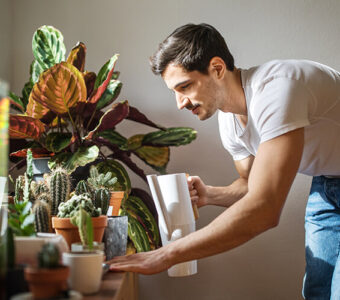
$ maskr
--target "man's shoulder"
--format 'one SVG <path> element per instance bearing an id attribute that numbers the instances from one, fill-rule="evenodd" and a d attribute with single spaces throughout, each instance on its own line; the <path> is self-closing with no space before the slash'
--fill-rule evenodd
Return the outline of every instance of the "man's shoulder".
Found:
<path id="1" fill-rule="evenodd" d="M 338 73 L 338 72 L 327 66 L 320 63 L 309 60 L 293 59 L 275 59 L 262 64 L 246 70 L 242 70 L 242 78 L 245 85 L 250 85 L 254 87 L 263 85 L 277 78 L 285 78 L 289 80 L 301 81 L 306 83 L 311 76 L 317 76 L 323 74 Z"/>

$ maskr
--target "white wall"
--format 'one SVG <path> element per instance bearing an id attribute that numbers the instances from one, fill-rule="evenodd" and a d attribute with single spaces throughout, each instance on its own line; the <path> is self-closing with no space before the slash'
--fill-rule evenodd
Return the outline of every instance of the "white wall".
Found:
<path id="1" fill-rule="evenodd" d="M 121 53 L 118 66 L 124 86 L 120 99 L 128 99 L 131 104 L 139 108 L 154 121 L 167 126 L 191 126 L 198 130 L 198 139 L 191 145 L 172 150 L 168 172 L 184 171 L 201 176 L 208 184 L 221 185 L 230 183 L 236 176 L 231 159 L 222 147 L 218 133 L 216 116 L 205 122 L 200 122 L 187 111 L 178 112 L 173 97 L 159 77 L 155 77 L 149 69 L 148 58 L 156 49 L 159 42 L 178 26 L 190 22 L 208 22 L 221 31 L 234 55 L 237 66 L 245 68 L 276 58 L 304 58 L 319 61 L 340 70 L 340 42 L 339 38 L 340 22 L 340 2 L 335 0 L 314 1 L 294 0 L 285 1 L 279 0 L 204 1 L 108 0 L 104 1 L 76 0 L 70 1 L 12 0 L 13 18 L 11 32 L 13 40 L 11 73 L 11 84 L 15 92 L 20 91 L 28 76 L 29 65 L 32 59 L 31 40 L 33 33 L 38 26 L 45 24 L 53 25 L 62 31 L 68 51 L 79 39 L 87 45 L 87 69 L 97 71 L 114 52 Z M 140 276 L 140 300 L 165 299 L 213 299 L 262 300 L 299 299 L 304 269 L 304 237 L 303 222 L 305 205 L 311 178 L 298 176 L 293 186 L 284 209 L 279 227 L 268 232 L 232 251 L 198 261 L 198 275 L 186 278 L 169 278 L 166 273 L 150 276 Z M 198 228 L 208 224 L 223 209 L 209 207 L 201 209 Z M 149 130 L 126 121 L 118 128 L 127 136 Z M 132 175 L 133 185 L 146 187 L 140 179 Z"/>
<path id="2" fill-rule="evenodd" d="M 10 0 L 0 0 L 0 79 L 4 80 L 9 82 L 11 77 L 11 66 L 10 62 L 11 54 L 10 56 L 11 46 L 11 12 L 12 14 Z"/>

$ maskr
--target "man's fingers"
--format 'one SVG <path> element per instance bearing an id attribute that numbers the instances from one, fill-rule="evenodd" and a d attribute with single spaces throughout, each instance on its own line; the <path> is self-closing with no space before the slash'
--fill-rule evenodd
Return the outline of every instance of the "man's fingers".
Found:
<path id="1" fill-rule="evenodd" d="M 190 190 L 190 195 L 191 197 L 196 196 L 198 192 L 197 191 L 196 189 L 192 189 L 194 190 Z"/>

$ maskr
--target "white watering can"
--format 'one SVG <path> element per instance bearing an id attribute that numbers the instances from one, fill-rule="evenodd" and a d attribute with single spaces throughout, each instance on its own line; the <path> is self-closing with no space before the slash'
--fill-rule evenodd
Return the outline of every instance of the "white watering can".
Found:
<path id="1" fill-rule="evenodd" d="M 177 174 L 173 174 L 157 176 L 155 175 L 148 175 L 147 178 L 148 182 L 156 207 L 159 219 L 159 226 L 162 243 L 164 246 L 189 234 L 195 231 L 195 220 L 185 173 L 181 173 Z M 168 269 L 168 275 L 171 277 L 176 277 L 192 275 L 197 273 L 197 261 L 195 260 L 175 265 Z"/>

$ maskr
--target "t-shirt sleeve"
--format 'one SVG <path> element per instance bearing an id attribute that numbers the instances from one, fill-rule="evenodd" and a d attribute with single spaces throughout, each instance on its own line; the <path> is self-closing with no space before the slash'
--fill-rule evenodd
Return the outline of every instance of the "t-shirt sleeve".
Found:
<path id="1" fill-rule="evenodd" d="M 264 84 L 258 89 L 255 95 L 250 108 L 254 123 L 259 133 L 261 143 L 293 130 L 304 127 L 310 124 L 308 116 L 308 103 L 312 96 L 305 86 L 297 81 L 292 79 L 282 78 L 275 78 Z"/>
<path id="2" fill-rule="evenodd" d="M 247 157 L 252 154 L 242 145 L 242 144 L 237 138 L 232 125 L 232 115 L 221 112 L 220 111 L 218 116 L 219 126 L 219 130 L 222 143 L 224 148 L 228 151 L 235 161 L 240 160 L 241 160 Z"/>

